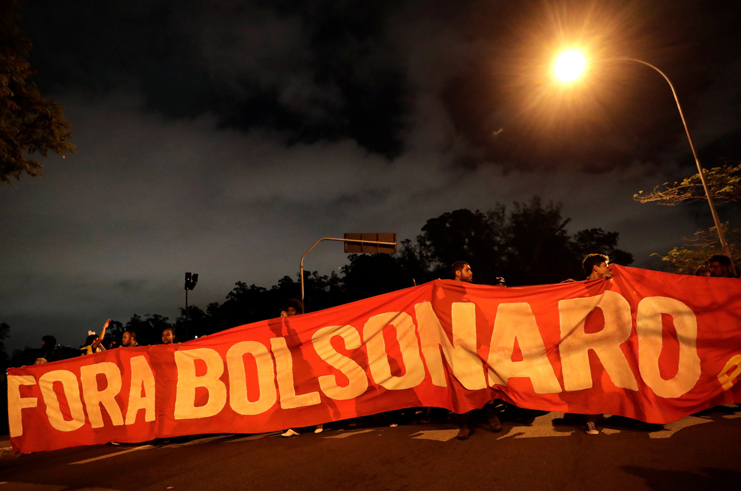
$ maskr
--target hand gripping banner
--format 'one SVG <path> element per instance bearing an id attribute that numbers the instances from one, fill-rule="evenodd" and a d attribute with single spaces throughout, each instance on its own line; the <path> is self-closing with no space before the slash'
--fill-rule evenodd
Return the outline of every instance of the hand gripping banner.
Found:
<path id="1" fill-rule="evenodd" d="M 120 349 L 48 364 L 10 369 L 8 379 L 10 438 L 15 451 L 28 452 L 111 442 L 138 442 L 182 435 L 220 433 L 255 433 L 307 426 L 415 406 L 437 406 L 462 414 L 500 397 L 522 408 L 564 412 L 619 415 L 652 423 L 668 423 L 709 407 L 741 401 L 738 379 L 741 374 L 741 280 L 677 275 L 614 266 L 614 279 L 517 288 L 502 288 L 442 280 L 313 313 L 245 325 L 182 344 Z"/>

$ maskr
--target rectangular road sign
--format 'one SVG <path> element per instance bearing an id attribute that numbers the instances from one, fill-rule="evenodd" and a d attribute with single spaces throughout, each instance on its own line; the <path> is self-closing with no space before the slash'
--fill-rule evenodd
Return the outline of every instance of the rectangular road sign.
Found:
<path id="1" fill-rule="evenodd" d="M 344 242 L 346 253 L 397 253 L 396 237 L 396 233 L 345 233 L 343 237 L 347 240 L 357 240 L 357 242 L 349 241 Z M 384 242 L 388 244 L 365 243 L 360 241 Z"/>

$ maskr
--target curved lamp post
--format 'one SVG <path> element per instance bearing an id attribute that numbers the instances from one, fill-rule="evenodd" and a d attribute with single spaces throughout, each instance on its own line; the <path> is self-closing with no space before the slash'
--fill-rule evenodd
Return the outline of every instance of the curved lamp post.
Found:
<path id="1" fill-rule="evenodd" d="M 619 58 L 611 58 L 610 61 L 626 61 L 638 63 L 651 68 L 660 74 L 666 81 L 670 87 L 680 115 L 698 171 L 714 221 L 721 245 L 725 253 L 731 260 L 731 270 L 735 275 L 735 269 L 731 255 L 730 249 L 726 241 L 714 203 L 709 191 L 703 172 L 703 170 L 698 157 L 674 87 L 667 75 L 655 66 L 647 62 L 633 58 L 621 57 Z M 562 54 L 557 60 L 554 69 L 558 78 L 565 82 L 570 82 L 578 78 L 583 72 L 586 66 L 586 61 L 583 55 L 576 50 L 571 50 Z"/>

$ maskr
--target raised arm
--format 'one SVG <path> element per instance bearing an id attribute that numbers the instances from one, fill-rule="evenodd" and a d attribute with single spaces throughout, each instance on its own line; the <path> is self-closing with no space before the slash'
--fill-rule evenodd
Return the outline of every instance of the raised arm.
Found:
<path id="1" fill-rule="evenodd" d="M 106 330 L 109 325 L 112 319 L 108 319 L 104 325 L 100 335 L 99 336 L 92 344 L 91 347 L 92 352 L 95 353 L 95 350 L 99 347 L 103 340 L 105 336 Z"/>

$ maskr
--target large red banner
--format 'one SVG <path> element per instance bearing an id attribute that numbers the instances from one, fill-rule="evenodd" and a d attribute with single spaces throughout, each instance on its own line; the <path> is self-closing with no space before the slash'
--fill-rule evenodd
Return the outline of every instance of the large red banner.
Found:
<path id="1" fill-rule="evenodd" d="M 741 280 L 675 275 L 615 266 L 612 279 L 518 288 L 502 288 L 442 280 L 313 313 L 245 325 L 182 344 L 120 349 L 43 365 L 11 369 L 8 378 L 10 438 L 15 451 L 28 452 L 111 442 L 141 442 L 156 438 L 205 433 L 255 433 L 307 426 L 415 406 L 436 406 L 463 414 L 499 397 L 524 408 L 564 412 L 620 415 L 652 423 L 668 423 L 703 409 L 730 402 L 741 402 L 741 392 L 735 384 L 741 372 Z"/>

